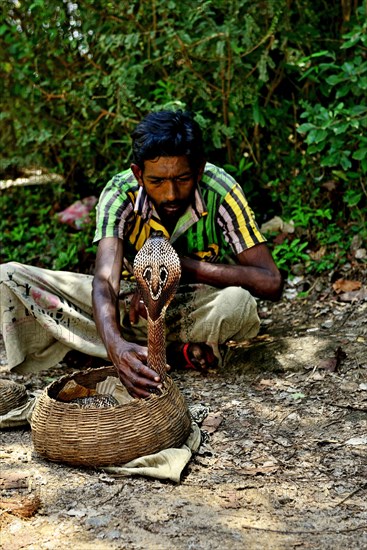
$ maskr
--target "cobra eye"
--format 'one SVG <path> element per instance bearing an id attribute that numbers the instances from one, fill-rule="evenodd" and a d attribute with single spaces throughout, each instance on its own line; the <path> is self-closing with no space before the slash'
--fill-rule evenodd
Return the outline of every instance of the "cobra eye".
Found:
<path id="1" fill-rule="evenodd" d="M 147 267 L 144 271 L 143 274 L 143 278 L 148 282 L 150 282 L 152 277 L 152 271 L 151 267 Z"/>
<path id="2" fill-rule="evenodd" d="M 167 279 L 168 275 L 168 273 L 167 269 L 163 266 L 161 266 L 160 269 L 160 279 L 162 283 L 165 283 Z"/>

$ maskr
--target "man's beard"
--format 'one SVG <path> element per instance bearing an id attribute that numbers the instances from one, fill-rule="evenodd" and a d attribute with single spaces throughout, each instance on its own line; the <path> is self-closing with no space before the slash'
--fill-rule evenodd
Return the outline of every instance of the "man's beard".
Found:
<path id="1" fill-rule="evenodd" d="M 161 219 L 171 221 L 176 221 L 185 213 L 187 209 L 193 202 L 195 191 L 196 184 L 191 194 L 188 199 L 184 200 L 168 201 L 162 202 L 159 206 L 155 205 L 155 207 Z"/>

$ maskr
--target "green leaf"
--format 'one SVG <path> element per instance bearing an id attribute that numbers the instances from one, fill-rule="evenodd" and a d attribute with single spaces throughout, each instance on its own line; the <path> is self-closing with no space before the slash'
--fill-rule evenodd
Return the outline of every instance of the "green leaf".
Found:
<path id="1" fill-rule="evenodd" d="M 347 121 L 346 123 L 342 123 L 335 126 L 332 129 L 335 135 L 344 134 L 348 129 L 350 125 Z"/>
<path id="2" fill-rule="evenodd" d="M 346 79 L 345 78 L 344 75 L 332 75 L 328 77 L 325 80 L 327 83 L 333 86 L 341 82 Z"/>
<path id="3" fill-rule="evenodd" d="M 347 49 L 355 46 L 358 42 L 360 38 L 360 37 L 359 33 L 352 38 L 352 39 L 345 42 L 341 45 L 341 49 Z"/>
<path id="4" fill-rule="evenodd" d="M 329 133 L 325 130 L 317 128 L 316 128 L 312 130 L 311 130 L 307 136 L 306 140 L 308 144 L 319 143 L 324 140 L 325 140 Z"/>
<path id="5" fill-rule="evenodd" d="M 353 159 L 361 161 L 367 158 L 367 147 L 363 147 L 365 148 L 361 148 L 354 152 L 352 156 Z"/>
<path id="6" fill-rule="evenodd" d="M 351 161 L 344 155 L 343 154 L 340 158 L 340 163 L 342 167 L 344 170 L 348 170 L 352 165 Z"/>
<path id="7" fill-rule="evenodd" d="M 326 146 L 326 142 L 324 141 L 321 142 L 316 144 L 309 145 L 307 151 L 310 155 L 321 152 L 325 147 Z"/>
<path id="8" fill-rule="evenodd" d="M 304 123 L 297 127 L 297 132 L 302 133 L 306 133 L 315 128 L 316 128 L 314 124 L 310 123 Z"/>
<path id="9" fill-rule="evenodd" d="M 362 192 L 357 192 L 353 190 L 347 190 L 344 196 L 343 195 L 343 200 L 348 206 L 348 207 L 352 208 L 358 205 L 361 200 L 363 195 Z"/>
<path id="10" fill-rule="evenodd" d="M 255 123 L 255 124 L 259 124 L 260 126 L 264 126 L 265 124 L 265 120 L 263 116 L 260 108 L 257 102 L 253 106 L 252 112 L 253 114 L 253 119 Z"/>

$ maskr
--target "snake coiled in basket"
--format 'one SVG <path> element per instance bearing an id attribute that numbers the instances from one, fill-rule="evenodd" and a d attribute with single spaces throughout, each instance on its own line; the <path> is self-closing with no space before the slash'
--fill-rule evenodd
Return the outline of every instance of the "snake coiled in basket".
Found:
<path id="1" fill-rule="evenodd" d="M 40 455 L 49 460 L 68 463 L 73 465 L 98 466 L 126 463 L 141 456 L 154 453 L 166 448 L 181 446 L 190 434 L 191 420 L 185 400 L 174 382 L 166 373 L 166 362 L 164 316 L 167 307 L 174 295 L 179 281 L 180 271 L 180 263 L 177 254 L 165 238 L 159 234 L 153 234 L 146 242 L 135 258 L 134 271 L 139 289 L 147 309 L 148 325 L 148 365 L 160 374 L 163 384 L 162 392 L 158 395 L 154 394 L 145 399 L 133 399 L 127 403 L 105 408 L 93 408 L 83 409 L 74 403 L 65 403 L 57 400 L 57 395 L 70 379 L 88 388 L 95 388 L 97 383 L 111 376 L 118 377 L 114 367 L 103 367 L 65 376 L 45 388 L 37 402 L 32 417 L 32 437 L 35 449 Z"/>

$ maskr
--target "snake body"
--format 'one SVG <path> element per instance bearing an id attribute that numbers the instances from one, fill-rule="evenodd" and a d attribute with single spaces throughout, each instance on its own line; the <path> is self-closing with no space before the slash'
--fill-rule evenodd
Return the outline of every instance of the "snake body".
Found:
<path id="1" fill-rule="evenodd" d="M 180 260 L 175 250 L 161 232 L 153 232 L 136 255 L 133 268 L 140 293 L 147 310 L 148 332 L 148 366 L 157 372 L 164 382 L 166 376 L 165 326 L 164 321 L 166 309 L 173 298 L 177 289 L 181 273 Z"/>
<path id="2" fill-rule="evenodd" d="M 112 395 L 108 394 L 97 394 L 95 395 L 73 399 L 70 403 L 75 403 L 84 409 L 99 408 L 105 408 L 117 406 L 120 404 Z"/>

